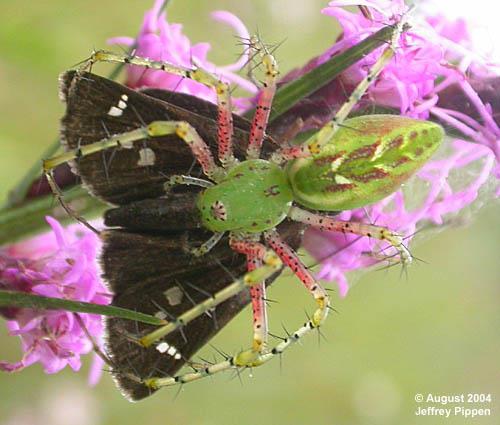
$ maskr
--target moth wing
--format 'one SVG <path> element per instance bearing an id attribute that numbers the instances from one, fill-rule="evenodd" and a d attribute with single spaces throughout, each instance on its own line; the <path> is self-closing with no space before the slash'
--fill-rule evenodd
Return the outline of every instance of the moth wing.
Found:
<path id="1" fill-rule="evenodd" d="M 156 235 L 118 230 L 109 230 L 104 233 L 104 253 L 102 260 L 105 278 L 115 293 L 113 305 L 139 311 L 172 320 L 205 299 L 231 282 L 245 271 L 245 262 L 243 257 L 238 258 L 230 249 L 227 243 L 218 244 L 214 251 L 201 259 L 193 260 L 193 256 L 187 253 L 179 243 L 180 234 Z M 160 340 L 174 347 L 180 358 L 158 351 L 155 344 L 147 348 L 138 345 L 135 340 L 155 330 L 155 326 L 117 318 L 106 318 L 107 351 L 113 363 L 113 376 L 123 394 L 131 400 L 139 400 L 155 392 L 140 381 L 152 377 L 167 377 L 175 375 L 198 350 L 202 347 L 249 302 L 249 292 L 243 292 L 221 304 L 213 311 L 203 314 L 179 330 Z M 191 232 L 190 239 L 194 243 L 202 241 Z M 140 380 L 131 379 L 132 375 Z"/>
<path id="2" fill-rule="evenodd" d="M 159 90 L 134 91 L 120 84 L 94 74 L 70 71 L 60 76 L 60 96 L 66 104 L 66 112 L 61 123 L 61 140 L 66 149 L 73 149 L 142 127 L 155 120 L 187 121 L 193 125 L 216 157 L 217 153 L 217 106 L 203 100 L 188 95 Z M 132 149 L 112 148 L 86 156 L 81 157 L 71 163 L 73 172 L 79 175 L 89 191 L 96 196 L 112 204 L 122 205 L 135 200 L 158 197 L 164 193 L 163 184 L 171 174 L 189 174 L 201 177 L 202 172 L 186 143 L 176 136 L 172 136 L 149 138 L 136 142 Z M 247 145 L 249 122 L 234 114 L 235 130 L 235 155 L 242 158 Z M 147 149 L 153 159 L 149 165 L 141 165 L 141 153 L 142 149 Z"/>
<path id="3" fill-rule="evenodd" d="M 172 194 L 172 202 L 152 201 L 142 201 L 108 211 L 106 217 L 106 224 L 127 226 L 127 229 L 111 229 L 102 233 L 104 243 L 101 260 L 105 278 L 114 294 L 113 305 L 138 311 L 172 320 L 231 283 L 246 271 L 246 258 L 233 252 L 225 238 L 204 257 L 194 257 L 189 251 L 190 247 L 197 246 L 207 239 L 207 232 L 197 228 L 199 221 L 188 218 L 197 214 L 193 200 L 196 194 Z M 191 358 L 202 347 L 250 301 L 248 290 L 244 291 L 206 313 L 161 340 L 174 347 L 180 358 L 159 352 L 155 345 L 145 348 L 137 344 L 135 340 L 156 329 L 154 326 L 117 318 L 107 318 L 107 350 L 114 364 L 113 375 L 124 395 L 133 400 L 140 400 L 154 392 L 140 381 L 154 376 L 166 377 L 175 375 Z M 295 247 L 300 243 L 301 224 L 287 222 L 279 226 L 280 233 Z M 158 217 L 155 208 L 160 208 L 169 220 L 168 225 L 151 217 Z M 135 223 L 140 223 L 149 230 L 140 230 Z"/>

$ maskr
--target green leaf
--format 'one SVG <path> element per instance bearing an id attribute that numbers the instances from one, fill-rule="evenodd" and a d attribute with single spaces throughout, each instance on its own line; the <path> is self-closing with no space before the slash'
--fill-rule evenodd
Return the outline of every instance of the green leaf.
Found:
<path id="1" fill-rule="evenodd" d="M 166 321 L 153 316 L 130 310 L 118 307 L 106 305 L 102 305 L 56 298 L 52 298 L 19 292 L 11 291 L 0 291 L 0 306 L 25 308 L 47 310 L 61 310 L 84 313 L 89 313 L 132 320 L 153 325 L 166 325 Z"/>

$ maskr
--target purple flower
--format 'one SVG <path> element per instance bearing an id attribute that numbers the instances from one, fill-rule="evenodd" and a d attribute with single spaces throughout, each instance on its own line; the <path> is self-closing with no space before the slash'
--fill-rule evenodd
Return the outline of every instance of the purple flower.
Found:
<path id="1" fill-rule="evenodd" d="M 43 296 L 101 304 L 110 304 L 111 296 L 100 280 L 100 271 L 96 261 L 97 252 L 100 245 L 99 237 L 78 225 L 69 226 L 66 230 L 53 217 L 46 218 L 53 232 L 41 235 L 31 240 L 4 248 L 0 252 L 0 289 L 23 292 Z M 82 323 L 95 340 L 102 344 L 103 324 L 99 315 L 81 313 L 77 314 L 60 310 L 36 310 L 16 307 L 0 310 L 0 314 L 7 318 L 7 325 L 10 335 L 20 336 L 24 357 L 16 363 L 0 362 L 0 370 L 12 372 L 20 370 L 36 362 L 40 362 L 46 373 L 56 373 L 68 365 L 77 372 L 81 366 L 81 355 L 89 353 L 94 348 L 81 325 Z M 93 368 L 93 372 L 90 377 L 91 382 L 96 382 L 102 365 L 98 363 Z"/>
<path id="2" fill-rule="evenodd" d="M 500 129 L 495 121 L 492 106 L 483 102 L 473 87 L 475 81 L 483 81 L 496 76 L 487 58 L 483 58 L 474 53 L 464 19 L 450 23 L 441 15 L 418 22 L 402 36 L 395 57 L 368 91 L 367 96 L 371 103 L 397 109 L 404 115 L 424 119 L 434 118 L 463 134 L 469 141 L 459 139 L 449 140 L 435 160 L 426 164 L 411 182 L 411 192 L 406 197 L 404 188 L 385 199 L 364 209 L 342 212 L 339 219 L 371 222 L 394 229 L 406 236 L 408 244 L 414 233 L 425 225 L 442 226 L 467 209 L 481 204 L 480 192 L 487 192 L 491 174 L 499 174 L 497 162 L 500 154 Z M 304 246 L 322 265 L 319 277 L 337 282 L 343 297 L 348 291 L 347 272 L 362 269 L 380 262 L 382 256 L 391 257 L 395 252 L 384 244 L 377 244 L 367 239 L 321 232 L 309 228 L 304 239 Z M 313 62 L 320 65 L 334 54 L 357 43 L 386 25 L 394 22 L 407 10 L 403 1 L 385 1 L 381 0 L 351 1 L 331 1 L 322 12 L 337 19 L 343 28 L 342 38 Z M 363 78 L 381 53 L 379 49 L 345 71 L 341 77 L 343 83 L 353 87 Z M 344 10 L 339 6 L 364 6 L 372 18 Z M 460 102 L 451 103 L 447 97 L 450 86 L 455 89 L 455 99 L 460 98 Z M 459 110 L 465 104 L 471 105 L 472 112 L 467 115 Z"/>
<path id="3" fill-rule="evenodd" d="M 159 13 L 165 0 L 156 0 L 153 8 L 146 12 L 141 30 L 137 38 L 123 37 L 116 37 L 107 41 L 111 44 L 118 44 L 134 48 L 134 52 L 137 56 L 166 62 L 188 68 L 195 66 L 220 76 L 222 80 L 236 84 L 253 95 L 257 93 L 257 87 L 251 82 L 235 73 L 246 65 L 248 61 L 248 53 L 243 53 L 235 63 L 224 66 L 218 66 L 210 62 L 207 58 L 210 47 L 210 43 L 199 43 L 192 45 L 188 37 L 182 34 L 182 24 L 166 22 L 166 12 Z M 126 85 L 132 88 L 158 88 L 191 94 L 209 101 L 215 102 L 216 98 L 214 90 L 192 80 L 184 78 L 161 71 L 149 70 L 136 66 L 127 66 L 127 76 Z M 244 24 L 234 15 L 225 11 L 217 11 L 212 13 L 212 17 L 217 21 L 230 25 L 241 40 L 249 40 L 250 36 Z M 234 99 L 233 104 L 240 108 L 245 108 L 249 106 L 249 100 L 244 99 Z"/>

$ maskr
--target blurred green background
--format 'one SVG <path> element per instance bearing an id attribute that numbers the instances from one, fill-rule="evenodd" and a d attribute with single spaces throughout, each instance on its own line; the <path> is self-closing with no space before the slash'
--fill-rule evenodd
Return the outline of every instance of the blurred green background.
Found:
<path id="1" fill-rule="evenodd" d="M 475 221 L 466 228 L 451 229 L 414 248 L 414 254 L 426 261 L 411 268 L 407 279 L 400 277 L 399 270 L 372 272 L 363 276 L 345 299 L 333 299 L 339 314 L 333 314 L 323 330 L 327 342 L 310 337 L 285 355 L 281 365 L 276 361 L 241 377 L 243 383 L 227 374 L 186 386 L 177 395 L 177 389 L 164 390 L 140 404 L 130 404 L 116 391 L 110 378 L 106 375 L 96 388 L 86 387 L 86 368 L 77 374 L 67 371 L 54 376 L 45 375 L 37 365 L 14 375 L 0 374 L 0 425 L 75 424 L 79 425 L 116 424 L 286 424 L 404 425 L 421 424 L 464 424 L 473 422 L 464 418 L 416 417 L 415 393 L 445 394 L 492 393 L 493 403 L 481 406 L 474 404 L 466 407 L 491 407 L 493 416 L 474 419 L 475 424 L 500 424 L 500 289 L 498 209 L 488 206 L 475 215 Z M 1 199 L 56 136 L 63 108 L 58 99 L 57 75 L 89 55 L 93 48 L 103 48 L 108 37 L 137 34 L 145 10 L 151 7 L 153 1 L 67 0 L 3 2 L 0 2 L 0 194 Z M 282 70 L 286 71 L 321 52 L 333 42 L 337 30 L 331 19 L 318 14 L 327 1 L 253 0 L 247 2 L 175 0 L 169 8 L 170 22 L 183 22 L 185 33 L 194 41 L 211 41 L 213 48 L 211 59 L 218 64 L 233 62 L 239 50 L 229 28 L 211 23 L 209 11 L 225 9 L 236 13 L 254 33 L 257 28 L 266 41 L 285 41 L 276 54 Z M 280 332 L 282 322 L 291 329 L 303 322 L 305 307 L 311 312 L 313 305 L 296 280 L 284 278 L 270 290 L 270 298 L 280 301 L 270 308 L 271 329 Z M 246 310 L 214 341 L 214 345 L 232 353 L 247 345 L 251 334 L 250 312 Z M 0 323 L 0 360 L 16 360 L 20 355 L 18 340 L 8 336 Z"/>

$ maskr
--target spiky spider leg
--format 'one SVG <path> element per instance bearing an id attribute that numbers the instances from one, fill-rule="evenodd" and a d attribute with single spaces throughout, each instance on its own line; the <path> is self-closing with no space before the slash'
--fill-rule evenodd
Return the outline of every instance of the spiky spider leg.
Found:
<path id="1" fill-rule="evenodd" d="M 68 214 L 96 233 L 100 233 L 65 202 L 63 195 L 54 178 L 53 171 L 56 166 L 81 157 L 113 147 L 132 148 L 134 142 L 146 138 L 175 133 L 186 141 L 191 146 L 193 153 L 202 167 L 205 174 L 214 181 L 219 181 L 225 174 L 215 163 L 207 146 L 188 123 L 179 122 L 177 130 L 151 134 L 149 127 L 156 123 L 152 123 L 145 129 L 140 129 L 106 139 L 68 151 L 55 157 L 43 161 L 43 169 L 51 189 L 59 202 Z M 106 62 L 123 63 L 140 66 L 150 69 L 160 70 L 194 80 L 206 86 L 214 89 L 217 95 L 218 113 L 218 157 L 223 167 L 228 169 L 238 161 L 234 158 L 232 145 L 233 129 L 231 98 L 229 85 L 214 75 L 198 68 L 189 69 L 163 62 L 133 56 L 121 55 L 104 51 L 97 51 L 81 66 L 80 71 L 88 69 L 97 62 Z M 158 122 L 160 126 L 169 126 L 169 122 L 164 123 Z M 113 110 L 114 106 L 109 113 L 118 112 Z M 140 152 L 142 158 L 144 152 Z"/>
<path id="2" fill-rule="evenodd" d="M 172 321 L 139 339 L 137 342 L 144 347 L 148 347 L 170 333 L 179 329 L 202 314 L 211 309 L 247 288 L 257 285 L 281 269 L 282 263 L 278 256 L 270 250 L 266 250 L 263 256 L 263 265 L 255 270 L 248 272 L 242 277 L 236 280 L 232 283 L 182 314 Z"/>
<path id="3" fill-rule="evenodd" d="M 95 228 L 86 220 L 82 217 L 64 200 L 64 196 L 62 191 L 57 184 L 53 172 L 54 168 L 46 168 L 45 160 L 43 166 L 43 171 L 48 183 L 50 188 L 57 200 L 61 206 L 69 216 L 78 221 L 90 230 L 96 234 L 100 234 L 100 232 Z"/>
<path id="4" fill-rule="evenodd" d="M 234 356 L 214 365 L 210 365 L 195 372 L 168 378 L 150 378 L 143 382 L 152 388 L 157 389 L 161 387 L 187 383 L 227 370 L 237 368 L 257 367 L 269 361 L 284 351 L 314 329 L 318 329 L 326 320 L 330 306 L 330 298 L 326 291 L 314 278 L 294 252 L 279 236 L 275 230 L 264 232 L 264 237 L 267 243 L 284 263 L 296 274 L 314 298 L 318 306 L 312 317 L 302 326 L 269 351 L 264 351 L 261 342 L 263 331 L 267 336 L 267 325 L 265 330 L 254 325 L 254 343 L 252 349 L 243 351 Z M 248 254 L 257 257 L 268 255 L 269 251 L 260 243 L 239 240 L 232 235 L 231 246 L 235 251 Z M 254 309 L 254 316 L 257 324 L 265 318 L 255 314 Z M 258 301 L 259 305 L 265 308 L 262 295 Z M 202 314 L 204 310 L 197 306 L 198 314 Z M 261 285 L 252 285 L 251 288 L 257 288 Z"/>
<path id="5" fill-rule="evenodd" d="M 214 186 L 214 183 L 200 178 L 190 176 L 178 175 L 172 175 L 169 179 L 164 185 L 165 194 L 168 195 L 173 187 L 177 185 L 186 185 L 190 186 L 190 185 L 199 187 L 206 188 Z"/>
<path id="6" fill-rule="evenodd" d="M 325 125 L 316 133 L 299 146 L 286 147 L 278 150 L 272 154 L 270 160 L 276 163 L 281 164 L 291 159 L 302 158 L 316 155 L 320 153 L 322 148 L 330 141 L 340 128 L 358 102 L 359 102 L 370 86 L 377 78 L 388 63 L 395 55 L 395 49 L 398 44 L 398 40 L 405 29 L 407 24 L 402 18 L 394 27 L 394 31 L 388 46 L 383 52 L 376 62 L 369 71 L 367 75 L 357 86 L 352 93 L 347 101 L 340 108 L 330 122 Z"/>
<path id="7" fill-rule="evenodd" d="M 279 72 L 277 63 L 275 59 L 267 50 L 264 45 L 261 50 L 263 49 L 262 56 L 262 63 L 265 68 L 265 79 L 262 87 L 259 93 L 255 113 L 252 122 L 249 141 L 247 151 L 247 159 L 256 159 L 260 157 L 261 148 L 271 109 L 272 103 L 276 90 L 276 82 Z"/>
<path id="8" fill-rule="evenodd" d="M 97 62 L 105 62 L 126 64 L 139 66 L 148 69 L 159 70 L 193 80 L 213 89 L 216 93 L 217 97 L 218 113 L 218 156 L 221 163 L 224 167 L 231 167 L 236 161 L 233 154 L 232 140 L 233 136 L 233 126 L 230 87 L 228 83 L 222 81 L 219 77 L 200 68 L 187 68 L 171 64 L 167 62 L 150 60 L 150 59 L 99 50 L 92 53 L 91 57 L 84 63 L 81 69 L 86 70 L 90 68 Z"/>
<path id="9" fill-rule="evenodd" d="M 244 367 L 253 367 L 263 365 L 277 356 L 281 355 L 284 351 L 307 335 L 313 330 L 319 328 L 314 319 L 310 319 L 302 326 L 285 338 L 271 350 L 261 354 L 250 364 L 246 364 L 242 363 L 241 354 L 228 358 L 221 362 L 214 364 L 208 366 L 195 372 L 188 373 L 167 378 L 151 378 L 144 381 L 144 384 L 154 389 L 188 383 L 205 378 L 227 370 Z M 243 352 L 243 354 L 248 354 L 248 352 Z"/>
<path id="10" fill-rule="evenodd" d="M 397 250 L 403 265 L 407 265 L 411 263 L 412 257 L 409 251 L 403 243 L 403 239 L 401 235 L 385 227 L 362 223 L 358 222 L 340 221 L 324 215 L 312 213 L 294 206 L 289 209 L 288 217 L 293 220 L 299 222 L 312 226 L 322 231 L 326 231 L 348 233 L 380 240 L 388 242 L 393 248 Z"/>
<path id="11" fill-rule="evenodd" d="M 66 204 L 62 192 L 56 183 L 53 175 L 53 171 L 57 166 L 82 157 L 106 150 L 110 148 L 120 148 L 129 149 L 133 147 L 134 142 L 153 137 L 159 137 L 174 134 L 186 142 L 195 157 L 200 164 L 205 175 L 215 182 L 220 181 L 225 175 L 225 170 L 217 165 L 208 146 L 197 133 L 196 129 L 187 122 L 183 121 L 155 121 L 144 127 L 140 128 L 89 144 L 63 153 L 55 157 L 47 159 L 43 161 L 43 171 L 55 196 L 68 214 L 92 230 L 98 232 L 82 217 L 81 217 Z M 189 183 L 194 185 L 194 179 L 190 178 Z"/>
<path id="12" fill-rule="evenodd" d="M 266 290 L 265 282 L 262 282 L 250 288 L 250 292 L 253 315 L 253 335 L 252 352 L 257 355 L 261 353 L 267 344 L 268 334 L 267 311 L 265 302 Z M 262 264 L 262 259 L 268 249 L 260 243 L 253 241 L 247 241 L 236 237 L 232 234 L 230 240 L 230 247 L 236 252 L 247 255 L 247 267 L 249 272 L 258 269 Z"/>
<path id="13" fill-rule="evenodd" d="M 277 356 L 282 354 L 286 349 L 300 340 L 314 329 L 318 329 L 324 322 L 328 314 L 329 304 L 329 297 L 327 293 L 308 271 L 292 249 L 280 239 L 276 231 L 269 231 L 264 233 L 265 240 L 301 280 L 313 296 L 318 304 L 318 308 L 311 319 L 284 339 L 272 349 L 264 351 L 259 354 L 252 350 L 243 351 L 234 356 L 216 364 L 210 365 L 197 371 L 167 378 L 151 378 L 144 381 L 144 383 L 154 389 L 188 383 L 228 370 L 239 368 L 254 367 L 262 365 Z M 260 250 L 260 247 L 255 247 Z"/>
<path id="14" fill-rule="evenodd" d="M 250 293 L 253 315 L 253 350 L 260 352 L 267 347 L 268 339 L 268 322 L 266 301 L 266 286 L 265 282 L 261 282 L 261 283 L 250 288 Z M 259 256 L 252 254 L 247 254 L 247 263 L 248 271 L 252 271 L 262 266 L 262 260 Z"/>
<path id="15" fill-rule="evenodd" d="M 330 304 L 329 296 L 324 288 L 317 281 L 298 257 L 294 250 L 283 241 L 276 230 L 270 230 L 263 233 L 266 242 L 280 258 L 286 266 L 288 266 L 304 285 L 311 294 L 318 305 L 317 309 L 314 313 L 311 319 L 314 328 L 321 326 L 327 317 Z"/>
<path id="16" fill-rule="evenodd" d="M 284 339 L 271 350 L 258 355 L 250 364 L 247 359 L 242 359 L 242 354 L 249 355 L 248 351 L 240 353 L 235 356 L 227 358 L 223 361 L 215 364 L 210 365 L 195 372 L 188 373 L 166 378 L 151 378 L 144 380 L 144 384 L 154 389 L 188 383 L 202 379 L 208 376 L 211 376 L 221 372 L 237 368 L 252 367 L 263 365 L 277 356 L 281 355 L 286 349 L 300 340 L 306 335 L 318 327 L 312 319 L 311 319 Z"/>

